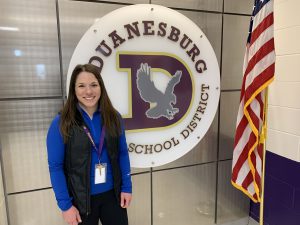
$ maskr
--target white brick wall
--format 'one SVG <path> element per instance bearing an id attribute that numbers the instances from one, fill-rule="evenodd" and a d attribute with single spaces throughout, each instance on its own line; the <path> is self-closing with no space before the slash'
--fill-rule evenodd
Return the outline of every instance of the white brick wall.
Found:
<path id="1" fill-rule="evenodd" d="M 275 0 L 274 8 L 275 20 L 274 26 L 275 32 L 274 31 L 276 54 L 276 64 L 275 81 L 270 85 L 269 94 L 268 127 L 267 150 L 292 160 L 300 162 L 300 78 L 300 15 L 299 11 L 300 7 L 300 0 Z"/>

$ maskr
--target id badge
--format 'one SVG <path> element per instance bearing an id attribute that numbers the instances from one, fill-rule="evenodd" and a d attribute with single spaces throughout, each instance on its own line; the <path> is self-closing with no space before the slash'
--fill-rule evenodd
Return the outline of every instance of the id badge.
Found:
<path id="1" fill-rule="evenodd" d="M 95 167 L 95 184 L 105 183 L 106 181 L 106 170 L 107 166 L 106 163 L 101 163 L 103 164 L 96 164 Z"/>

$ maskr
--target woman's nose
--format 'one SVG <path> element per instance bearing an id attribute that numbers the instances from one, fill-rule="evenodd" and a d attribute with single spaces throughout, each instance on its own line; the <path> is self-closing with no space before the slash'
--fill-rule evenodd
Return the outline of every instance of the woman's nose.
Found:
<path id="1" fill-rule="evenodd" d="M 88 93 L 92 92 L 92 87 L 88 86 L 86 88 L 86 92 Z"/>

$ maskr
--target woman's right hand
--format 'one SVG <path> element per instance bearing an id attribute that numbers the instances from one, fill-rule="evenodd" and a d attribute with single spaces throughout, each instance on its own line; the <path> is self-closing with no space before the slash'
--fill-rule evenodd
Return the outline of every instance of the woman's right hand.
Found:
<path id="1" fill-rule="evenodd" d="M 71 208 L 67 210 L 62 212 L 63 217 L 66 222 L 70 225 L 77 225 L 82 222 L 81 219 L 79 212 L 76 207 L 72 206 Z"/>

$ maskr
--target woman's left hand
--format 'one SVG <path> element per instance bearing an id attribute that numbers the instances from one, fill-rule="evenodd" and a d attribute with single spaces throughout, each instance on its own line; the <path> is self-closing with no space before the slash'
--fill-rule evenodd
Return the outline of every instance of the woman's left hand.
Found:
<path id="1" fill-rule="evenodd" d="M 121 200 L 120 204 L 122 208 L 128 208 L 130 204 L 132 198 L 132 194 L 130 193 L 121 192 Z"/>

